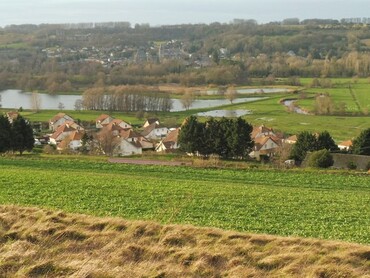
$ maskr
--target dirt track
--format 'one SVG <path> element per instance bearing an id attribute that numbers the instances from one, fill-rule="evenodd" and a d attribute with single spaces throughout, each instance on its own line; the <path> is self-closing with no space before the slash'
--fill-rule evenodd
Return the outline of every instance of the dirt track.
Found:
<path id="1" fill-rule="evenodd" d="M 112 163 L 121 163 L 128 164 L 147 165 L 156 165 L 175 166 L 188 166 L 192 164 L 188 162 L 182 162 L 168 161 L 148 160 L 127 159 L 122 158 L 111 158 L 107 160 Z"/>

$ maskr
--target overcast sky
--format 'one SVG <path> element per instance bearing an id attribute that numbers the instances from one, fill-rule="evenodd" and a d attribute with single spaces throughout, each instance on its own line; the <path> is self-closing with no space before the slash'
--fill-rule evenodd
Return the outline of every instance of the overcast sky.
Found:
<path id="1" fill-rule="evenodd" d="M 153 25 L 168 24 L 193 23 L 230 22 L 233 18 L 255 19 L 260 23 L 275 21 L 280 21 L 285 18 L 297 17 L 302 20 L 308 18 L 328 18 L 339 19 L 347 17 L 370 17 L 370 0 L 240 0 L 119 0 L 0 0 L 0 26 L 30 23 L 36 24 L 43 23 L 65 23 L 88 22 L 127 21 L 133 23 L 149 23 Z"/>

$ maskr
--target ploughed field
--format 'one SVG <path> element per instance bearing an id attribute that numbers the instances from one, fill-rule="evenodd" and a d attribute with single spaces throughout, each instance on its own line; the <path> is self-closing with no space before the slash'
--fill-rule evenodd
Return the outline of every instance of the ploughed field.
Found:
<path id="1" fill-rule="evenodd" d="M 0 158 L 0 204 L 14 204 L 24 206 L 35 206 L 100 216 L 119 216 L 127 219 L 152 220 L 166 224 L 170 223 L 189 224 L 247 232 L 341 240 L 369 244 L 370 236 L 368 229 L 370 225 L 370 179 L 368 175 L 314 171 L 287 171 L 248 169 L 203 169 L 187 167 L 152 166 L 116 164 L 86 160 L 68 159 L 36 159 Z"/>

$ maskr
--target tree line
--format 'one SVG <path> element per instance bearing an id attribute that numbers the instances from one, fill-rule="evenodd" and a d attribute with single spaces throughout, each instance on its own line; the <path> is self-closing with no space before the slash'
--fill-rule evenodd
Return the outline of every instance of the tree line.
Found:
<path id="1" fill-rule="evenodd" d="M 231 119 L 223 117 L 219 120 L 212 118 L 207 119 L 205 122 L 200 122 L 196 116 L 190 116 L 183 122 L 179 135 L 178 142 L 182 151 L 206 157 L 213 155 L 217 155 L 225 159 L 245 159 L 251 151 L 254 144 L 251 138 L 251 133 L 253 129 L 251 125 L 241 118 Z"/>
<path id="2" fill-rule="evenodd" d="M 337 145 L 334 141 L 329 132 L 325 131 L 317 134 L 313 134 L 306 131 L 304 131 L 297 135 L 297 142 L 293 146 L 290 153 L 290 158 L 294 159 L 299 162 L 301 162 L 305 159 L 308 152 L 314 152 L 324 150 L 331 152 L 339 152 L 339 149 Z M 370 127 L 361 132 L 359 136 L 353 140 L 352 145 L 349 150 L 349 152 L 354 154 L 361 155 L 370 155 Z"/>
<path id="3" fill-rule="evenodd" d="M 141 86 L 112 86 L 110 87 L 104 87 L 87 89 L 82 96 L 82 104 L 83 108 L 90 110 L 125 111 L 123 112 L 140 111 L 154 111 L 167 112 L 172 109 L 172 100 L 168 94 L 160 94 L 159 90 L 156 90 L 152 88 L 148 88 Z"/>

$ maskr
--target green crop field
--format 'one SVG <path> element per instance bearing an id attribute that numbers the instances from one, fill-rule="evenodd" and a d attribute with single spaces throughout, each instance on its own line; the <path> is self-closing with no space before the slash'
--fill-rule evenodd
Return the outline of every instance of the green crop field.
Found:
<path id="1" fill-rule="evenodd" d="M 163 223 L 187 223 L 196 225 L 251 232 L 332 239 L 370 244 L 370 235 L 367 230 L 370 225 L 370 180 L 368 175 L 356 175 L 347 173 L 261 170 L 201 169 L 186 167 L 145 166 L 117 164 L 81 159 L 27 159 L 2 157 L 0 161 L 0 203 L 43 207 L 102 216 L 118 216 L 130 219 L 153 220 Z"/>

